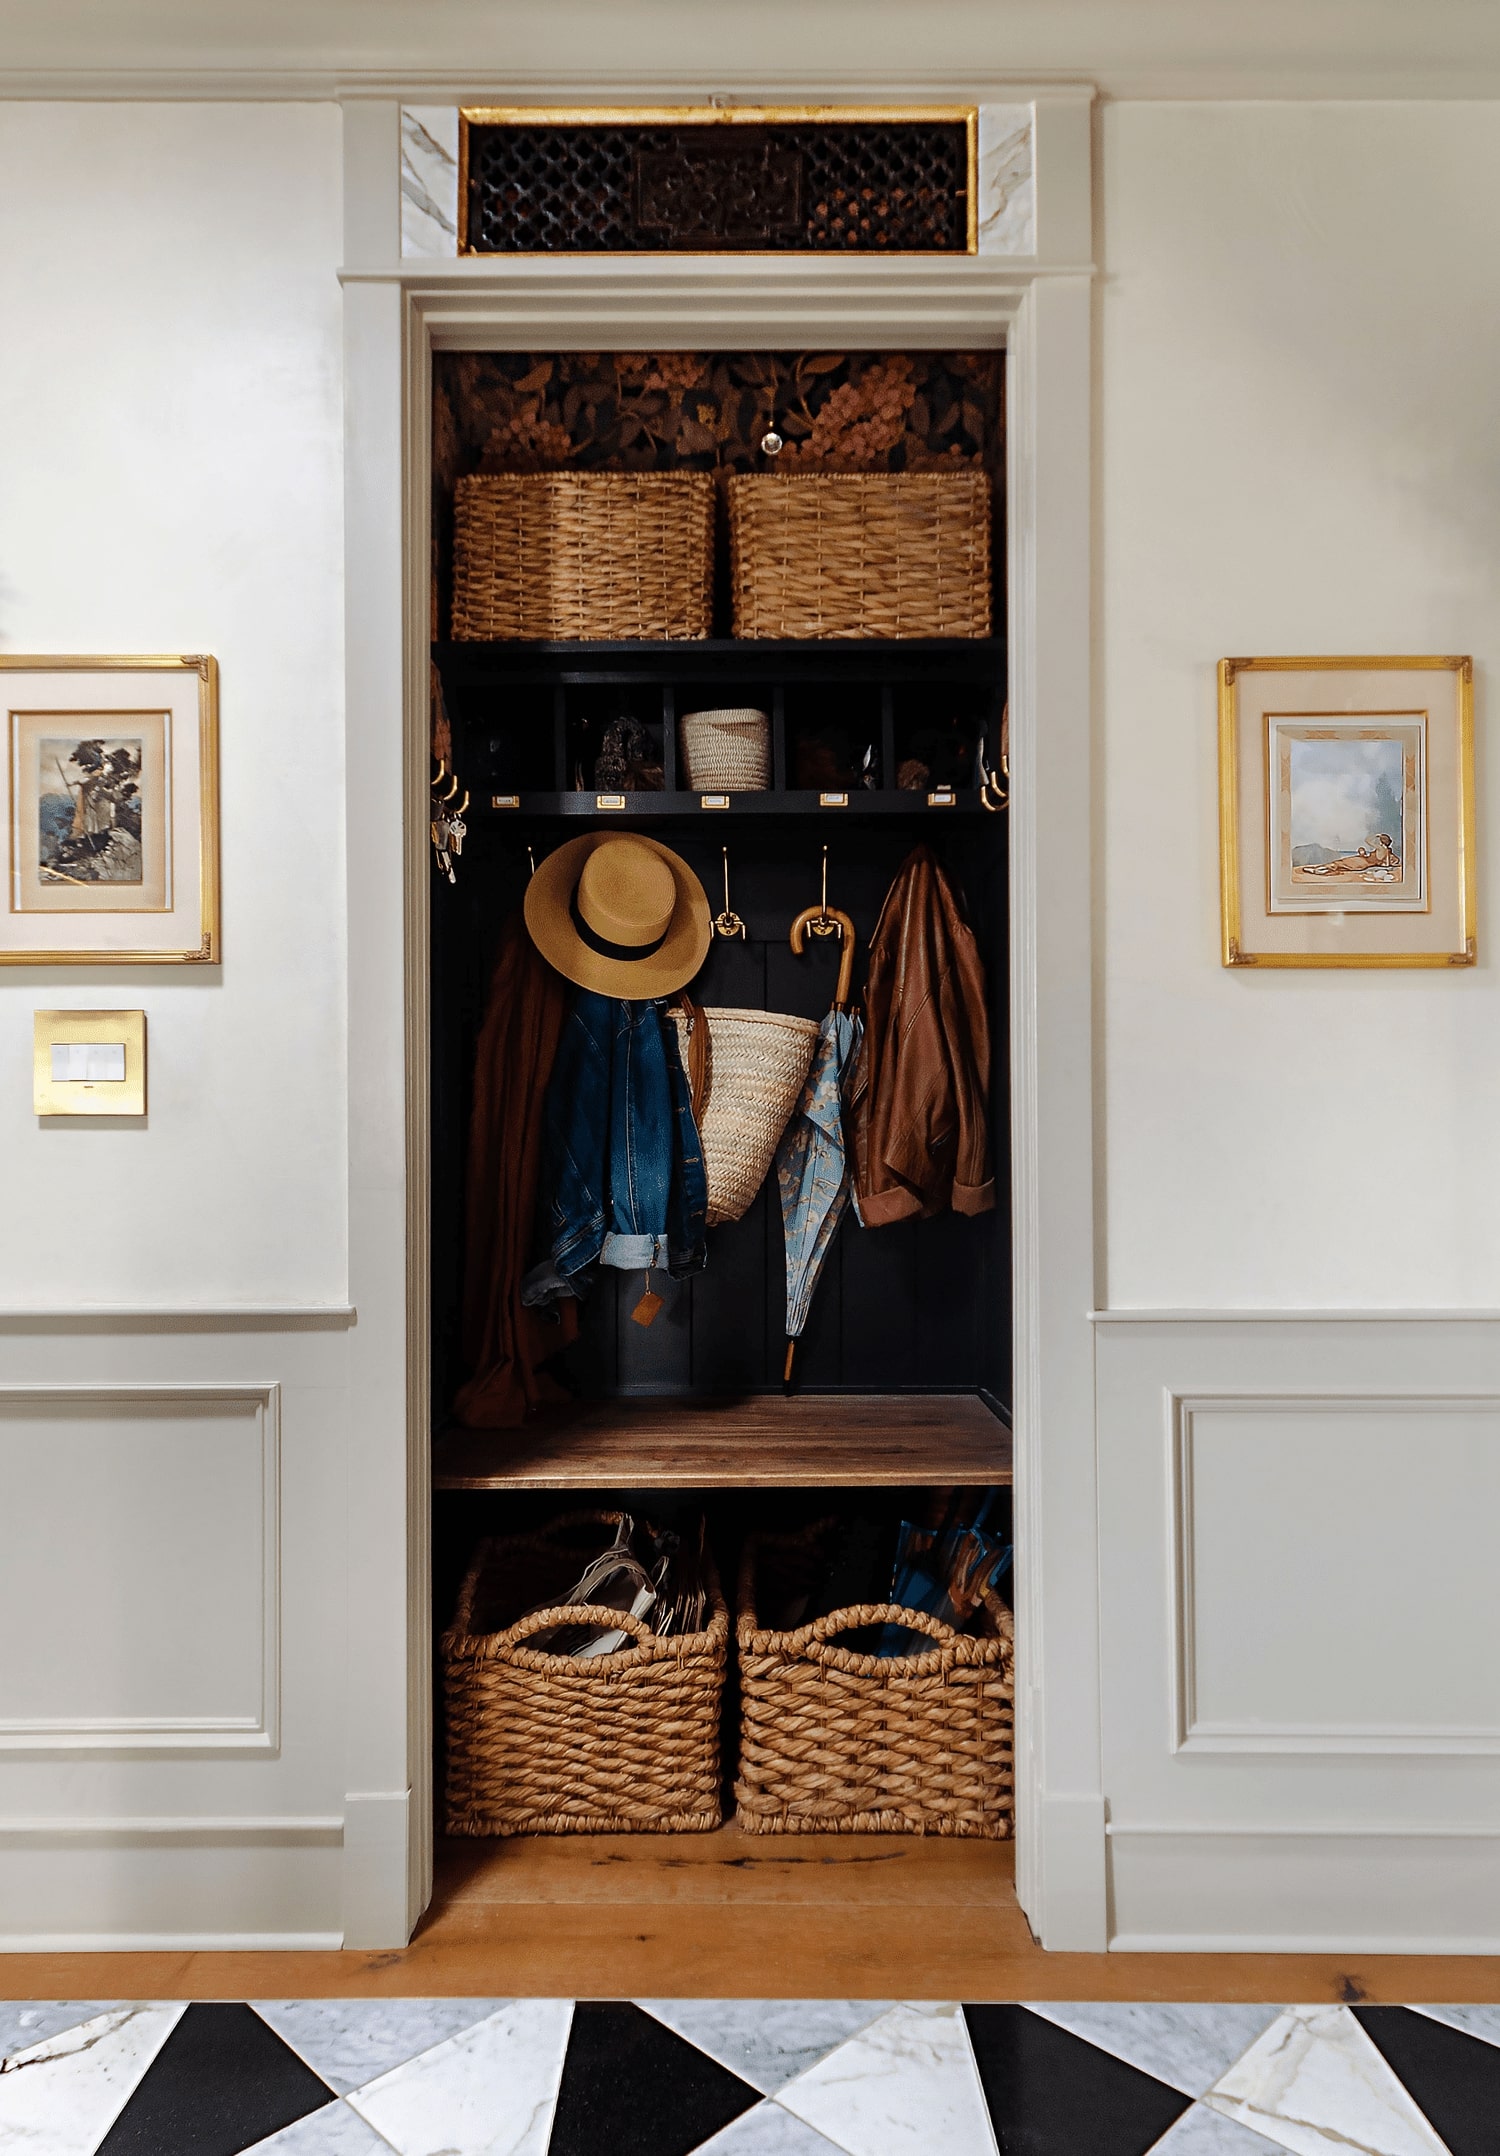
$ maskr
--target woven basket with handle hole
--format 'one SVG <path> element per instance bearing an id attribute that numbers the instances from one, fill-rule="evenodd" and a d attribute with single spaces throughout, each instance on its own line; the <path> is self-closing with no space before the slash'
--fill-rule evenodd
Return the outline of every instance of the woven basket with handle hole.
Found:
<path id="1" fill-rule="evenodd" d="M 719 1006 L 700 1008 L 684 996 L 682 1009 L 673 1012 L 683 1064 L 690 1074 L 707 1179 L 707 1223 L 710 1227 L 743 1218 L 764 1182 L 781 1137 L 802 1093 L 820 1032 L 818 1022 L 789 1015 Z"/>
<path id="2" fill-rule="evenodd" d="M 852 1606 L 784 1632 L 763 1627 L 757 1611 L 810 1586 L 836 1529 L 828 1522 L 796 1535 L 753 1537 L 746 1543 L 739 1582 L 737 1630 L 741 1702 L 740 1762 L 734 1795 L 740 1827 L 754 1833 L 858 1832 L 1008 1838 L 1013 1831 L 1013 1627 L 1010 1611 L 993 1596 L 983 1604 L 984 1636 L 961 1635 L 934 1618 L 889 1604 Z M 883 1659 L 836 1644 L 840 1633 L 893 1623 L 927 1634 L 931 1644 L 907 1656 Z"/>
<path id="3" fill-rule="evenodd" d="M 598 1607 L 557 1605 L 517 1617 L 547 1595 L 565 1593 L 588 1558 L 611 1540 L 619 1514 L 583 1511 L 566 1516 L 539 1533 L 483 1542 L 461 1589 L 453 1624 L 440 1641 L 446 1716 L 446 1829 L 454 1835 L 709 1831 L 721 1823 L 721 1706 L 728 1650 L 728 1612 L 711 1559 L 703 1553 L 709 1620 L 700 1633 L 658 1638 L 642 1620 L 611 1611 L 603 1621 L 632 1635 L 632 1643 L 585 1661 L 540 1650 L 528 1642 L 562 1623 L 600 1625 Z"/>
<path id="4" fill-rule="evenodd" d="M 714 483 L 709 473 L 560 473 L 467 475 L 456 483 L 452 623 L 453 639 L 650 640 L 705 638 L 712 627 Z"/>
<path id="5" fill-rule="evenodd" d="M 727 481 L 733 588 L 734 635 L 743 638 L 983 638 L 991 629 L 991 511 L 989 478 L 980 470 L 947 473 L 837 474 L 816 472 L 736 475 Z"/>

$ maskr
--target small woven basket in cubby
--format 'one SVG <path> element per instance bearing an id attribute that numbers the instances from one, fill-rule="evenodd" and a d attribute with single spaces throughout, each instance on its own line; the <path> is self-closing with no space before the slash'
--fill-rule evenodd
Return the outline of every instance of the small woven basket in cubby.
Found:
<path id="1" fill-rule="evenodd" d="M 983 638 L 991 631 L 991 505 L 988 475 L 967 469 L 950 473 L 840 474 L 813 472 L 733 476 L 727 482 L 735 636 L 742 638 Z"/>
<path id="2" fill-rule="evenodd" d="M 712 475 L 699 473 L 559 472 L 534 474 L 467 475 L 456 482 L 451 634 L 455 640 L 651 640 L 707 638 L 712 624 L 714 485 Z"/>
<path id="3" fill-rule="evenodd" d="M 772 775 L 771 723 L 767 714 L 755 708 L 731 708 L 686 712 L 679 717 L 679 740 L 688 788 L 697 791 L 762 791 L 770 788 Z"/>
<path id="4" fill-rule="evenodd" d="M 703 1555 L 709 1622 L 699 1633 L 659 1638 L 639 1619 L 608 1611 L 608 1624 L 633 1635 L 634 1643 L 586 1660 L 543 1651 L 527 1643 L 558 1624 L 600 1624 L 598 1607 L 558 1605 L 516 1618 L 547 1595 L 565 1593 L 588 1557 L 609 1542 L 619 1515 L 594 1511 L 570 1515 L 538 1533 L 484 1542 L 463 1584 L 453 1624 L 441 1641 L 446 1718 L 446 1830 L 453 1835 L 708 1831 L 721 1825 L 721 1711 L 729 1635 L 728 1612 L 710 1556 Z M 596 1529 L 587 1546 L 566 1538 Z"/>
<path id="5" fill-rule="evenodd" d="M 809 1586 L 829 1543 L 826 1523 L 797 1535 L 752 1537 L 746 1546 L 740 1575 L 737 1622 L 741 1704 L 740 1760 L 734 1798 L 740 1827 L 754 1833 L 857 1832 L 1007 1838 L 1013 1833 L 1013 1628 L 1010 1611 L 994 1597 L 984 1604 L 985 1636 L 962 1635 L 923 1613 L 885 1604 L 852 1606 L 785 1632 L 762 1627 L 757 1611 Z M 835 1644 L 839 1634 L 868 1627 L 896 1623 L 927 1634 L 933 1643 L 914 1655 L 883 1659 Z"/>

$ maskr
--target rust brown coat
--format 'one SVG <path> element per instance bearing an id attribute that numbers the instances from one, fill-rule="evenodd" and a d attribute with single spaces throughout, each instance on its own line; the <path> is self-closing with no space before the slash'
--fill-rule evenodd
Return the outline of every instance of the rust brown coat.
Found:
<path id="1" fill-rule="evenodd" d="M 568 1301 L 554 1317 L 523 1308 L 518 1290 L 531 1253 L 541 1149 L 541 1119 L 547 1083 L 569 1007 L 569 986 L 537 952 L 518 913 L 504 924 L 477 1051 L 466 1189 L 467 1213 L 463 1345 L 469 1377 L 454 1402 L 458 1421 L 473 1427 L 517 1428 L 536 1407 L 569 1397 L 540 1366 L 577 1335 L 578 1305 Z"/>
<path id="2" fill-rule="evenodd" d="M 990 1044 L 983 970 L 973 933 L 962 916 L 958 896 L 925 844 L 904 861 L 888 893 L 872 940 L 866 994 L 866 1027 L 851 1099 L 855 1193 L 861 1219 L 868 1228 L 947 1210 L 974 1215 L 995 1205 L 988 1135 Z"/>

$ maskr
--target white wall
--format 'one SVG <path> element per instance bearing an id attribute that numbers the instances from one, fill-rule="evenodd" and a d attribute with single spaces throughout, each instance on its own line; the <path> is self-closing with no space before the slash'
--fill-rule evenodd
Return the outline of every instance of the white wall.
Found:
<path id="1" fill-rule="evenodd" d="M 0 442 L 0 649 L 14 653 L 211 651 L 222 663 L 223 966 L 210 969 L 0 969 L 0 1306 L 287 1304 L 346 1301 L 344 998 L 340 127 L 331 105 L 0 105 Z M 150 1117 L 128 1130 L 33 1118 L 29 1072 L 34 1008 L 144 1006 L 148 1015 Z"/>
<path id="2" fill-rule="evenodd" d="M 1107 1301 L 1112 1307 L 1466 1307 L 1500 1305 L 1500 965 L 1491 864 L 1500 827 L 1500 768 L 1485 747 L 1489 692 L 1500 647 L 1500 434 L 1496 427 L 1495 354 L 1500 347 L 1500 107 L 1491 104 L 1107 105 L 1100 119 L 1100 661 L 1104 806 L 1098 923 L 1102 956 Z M 1473 652 L 1479 737 L 1480 967 L 1456 974 L 1227 974 L 1218 965 L 1215 662 L 1224 654 Z"/>

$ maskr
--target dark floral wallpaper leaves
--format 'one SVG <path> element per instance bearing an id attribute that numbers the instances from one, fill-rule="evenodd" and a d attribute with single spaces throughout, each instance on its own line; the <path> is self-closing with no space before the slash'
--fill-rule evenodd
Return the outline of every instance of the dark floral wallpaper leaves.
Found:
<path id="1" fill-rule="evenodd" d="M 999 481 L 1004 461 L 1003 359 L 999 351 L 864 353 L 439 353 L 434 356 L 434 536 L 437 572 L 434 617 L 445 620 L 453 482 L 465 473 L 557 470 L 926 471 L 982 466 Z M 774 458 L 759 447 L 771 427 L 785 445 Z"/>

